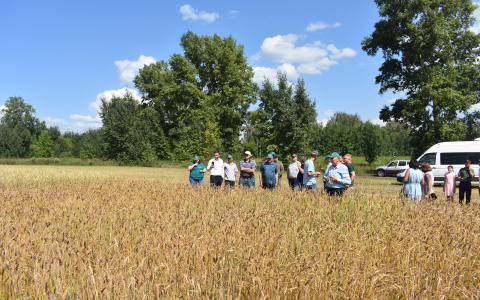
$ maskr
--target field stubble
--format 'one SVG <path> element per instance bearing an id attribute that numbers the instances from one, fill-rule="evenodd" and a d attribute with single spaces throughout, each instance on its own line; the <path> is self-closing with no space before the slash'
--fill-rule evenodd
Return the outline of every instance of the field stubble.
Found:
<path id="1" fill-rule="evenodd" d="M 213 190 L 205 186 L 195 190 L 185 184 L 155 180 L 146 176 L 136 181 L 128 177 L 111 176 L 86 167 L 91 172 L 79 181 L 65 175 L 34 180 L 34 175 L 29 174 L 32 184 L 5 176 L 1 179 L 6 183 L 0 190 L 2 209 L 0 213 L 0 299 L 15 298 L 148 298 L 268 298 L 480 298 L 480 249 L 479 208 L 476 202 L 468 208 L 440 201 L 410 205 L 396 195 L 398 185 L 388 189 L 385 181 L 360 180 L 356 191 L 342 200 L 305 193 L 292 193 L 285 188 L 275 192 L 259 190 Z M 386 193 L 381 193 L 383 183 Z"/>

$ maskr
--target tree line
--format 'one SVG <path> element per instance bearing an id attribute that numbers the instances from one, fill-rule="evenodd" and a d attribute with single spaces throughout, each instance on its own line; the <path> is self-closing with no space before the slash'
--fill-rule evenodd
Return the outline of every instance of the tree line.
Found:
<path id="1" fill-rule="evenodd" d="M 279 73 L 274 82 L 266 78 L 260 86 L 253 81 L 253 67 L 248 64 L 243 45 L 238 44 L 232 36 L 200 36 L 190 31 L 182 35 L 179 42 L 184 54 L 173 54 L 167 62 L 163 60 L 143 67 L 133 82 L 142 97 L 140 103 L 130 94 L 115 97 L 110 101 L 102 99 L 99 114 L 103 123 L 103 127 L 82 133 L 61 132 L 55 127 L 48 127 L 34 116 L 35 110 L 19 97 L 10 97 L 6 102 L 0 125 L 0 156 L 7 157 L 49 156 L 64 157 L 104 158 L 127 162 L 166 160 L 190 160 L 195 154 L 208 159 L 215 149 L 238 157 L 247 149 L 260 158 L 273 151 L 285 160 L 293 153 L 300 155 L 309 153 L 314 149 L 324 154 L 334 152 L 362 155 L 371 163 L 380 155 L 415 157 L 437 142 L 452 140 L 471 140 L 480 136 L 479 112 L 471 110 L 472 106 L 480 102 L 480 35 L 469 30 L 475 20 L 473 13 L 478 6 L 471 1 L 455 0 L 428 1 L 424 0 L 392 1 L 376 0 L 381 20 L 376 23 L 374 32 L 362 41 L 362 48 L 369 55 L 374 56 L 381 51 L 385 60 L 375 81 L 380 85 L 380 93 L 391 91 L 405 95 L 380 111 L 379 116 L 386 124 L 382 127 L 360 119 L 357 114 L 335 113 L 325 125 L 316 121 L 316 99 L 311 99 L 303 78 L 299 77 L 296 83 L 290 82 L 285 73 Z"/>
<path id="2" fill-rule="evenodd" d="M 0 156 L 22 158 L 28 157 L 89 158 L 113 159 L 121 163 L 150 163 L 160 160 L 190 160 L 199 148 L 196 141 L 192 140 L 190 144 L 183 144 L 186 148 L 175 150 L 175 143 L 166 136 L 159 122 L 158 112 L 152 108 L 140 103 L 127 93 L 124 97 L 115 97 L 110 101 L 103 100 L 100 110 L 103 126 L 97 129 L 91 129 L 83 133 L 66 132 L 62 134 L 56 125 L 49 127 L 35 117 L 35 109 L 20 97 L 11 97 L 6 101 L 0 125 Z M 316 148 L 320 153 L 330 153 L 334 151 L 366 156 L 368 161 L 373 162 L 377 155 L 409 155 L 409 134 L 400 124 L 390 123 L 383 127 L 362 121 L 359 116 L 340 112 L 335 113 L 326 125 L 313 121 L 305 124 L 286 121 L 297 118 L 294 114 L 295 106 L 288 106 L 290 111 L 283 111 L 281 102 L 275 105 L 279 108 L 265 112 L 265 103 L 261 102 L 258 108 L 247 113 L 247 122 L 239 136 L 239 150 L 231 152 L 217 144 L 219 150 L 241 157 L 242 151 L 249 150 L 258 157 L 264 156 L 269 152 L 274 151 L 287 159 L 292 153 L 305 154 Z M 274 94 L 282 90 L 282 84 L 276 86 L 266 84 L 265 88 Z M 283 98 L 289 104 L 297 95 L 297 103 L 299 98 L 297 92 Z M 282 126 L 275 127 L 277 121 L 272 121 L 271 116 L 276 116 L 282 120 Z M 311 117 L 316 115 L 311 101 Z M 285 80 L 284 74 L 279 74 L 279 80 Z M 212 153 L 205 153 L 203 157 L 208 158 Z M 286 88 L 291 91 L 294 87 L 290 85 Z M 299 106 L 296 111 L 301 111 Z"/>

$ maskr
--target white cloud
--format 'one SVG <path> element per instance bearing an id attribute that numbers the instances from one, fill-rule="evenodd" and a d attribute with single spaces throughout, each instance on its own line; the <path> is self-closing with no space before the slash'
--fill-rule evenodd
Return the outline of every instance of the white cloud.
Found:
<path id="1" fill-rule="evenodd" d="M 117 70 L 121 81 L 126 84 L 133 84 L 133 81 L 136 75 L 138 75 L 140 69 L 142 69 L 145 65 L 149 65 L 157 61 L 153 58 L 154 57 L 141 55 L 137 61 L 121 60 L 123 61 L 116 61 L 113 63 L 117 66 Z"/>
<path id="2" fill-rule="evenodd" d="M 475 17 L 477 21 L 474 24 L 470 29 L 471 30 L 476 33 L 479 34 L 480 34 L 480 8 L 477 8 L 474 13 L 474 17 Z M 480 4 L 480 2 L 479 2 L 475 4 Z"/>
<path id="3" fill-rule="evenodd" d="M 74 114 L 70 116 L 70 120 L 71 119 L 75 121 L 90 122 L 101 122 L 101 118 L 98 116 L 94 117 L 90 116 L 84 116 L 76 114 Z"/>
<path id="4" fill-rule="evenodd" d="M 370 120 L 371 123 L 375 125 L 379 125 L 383 127 L 384 126 L 387 124 L 381 120 L 380 120 L 379 116 L 378 118 L 374 120 Z"/>
<path id="5" fill-rule="evenodd" d="M 306 30 L 312 32 L 310 31 L 315 31 L 324 29 L 329 28 L 333 28 L 341 26 L 341 23 L 338 23 L 338 22 L 332 25 L 322 22 L 318 22 L 316 23 L 310 23 Z"/>
<path id="6" fill-rule="evenodd" d="M 326 45 L 320 41 L 316 41 L 312 44 L 307 44 L 300 46 L 295 45 L 304 37 L 294 34 L 280 35 L 273 37 L 266 38 L 261 45 L 261 51 L 250 58 L 251 61 L 256 61 L 262 58 L 266 58 L 277 63 L 300 64 L 296 67 L 297 73 L 314 74 L 320 74 L 324 71 L 329 70 L 330 66 L 338 64 L 338 60 L 344 58 L 356 56 L 357 52 L 350 48 L 338 49 L 334 44 Z"/>
<path id="7" fill-rule="evenodd" d="M 333 59 L 340 59 L 346 57 L 354 57 L 357 53 L 356 51 L 350 48 L 344 48 L 340 50 L 336 48 L 333 44 L 331 44 L 326 47 L 332 54 L 329 56 Z"/>
<path id="8" fill-rule="evenodd" d="M 328 119 L 320 119 L 322 120 L 317 120 L 318 125 L 319 124 L 322 124 L 323 128 L 324 127 L 327 125 L 328 121 Z"/>
<path id="9" fill-rule="evenodd" d="M 194 8 L 187 4 L 180 7 L 180 13 L 183 15 L 182 20 L 205 21 L 206 23 L 210 23 L 214 21 L 219 17 L 219 14 L 215 12 L 213 13 L 209 13 L 204 11 L 200 11 Z"/>
<path id="10" fill-rule="evenodd" d="M 283 35 L 285 36 L 280 35 L 273 37 L 266 38 L 261 47 L 262 54 L 266 56 L 275 62 L 279 62 L 283 63 L 287 62 L 294 63 L 308 62 L 325 57 L 329 54 L 326 50 L 314 45 L 309 45 L 298 47 L 294 46 L 300 36 L 293 34 Z"/>
<path id="11" fill-rule="evenodd" d="M 473 105 L 472 105 L 470 109 L 469 108 L 469 112 L 480 111 L 480 103 L 478 103 Z"/>
<path id="12" fill-rule="evenodd" d="M 295 67 L 291 64 L 286 63 L 276 68 L 258 67 L 254 67 L 254 76 L 253 81 L 259 84 L 263 83 L 265 77 L 269 79 L 271 83 L 276 84 L 277 78 L 277 73 L 280 72 L 286 73 L 287 79 L 292 80 L 296 80 L 299 75 Z"/>
<path id="13" fill-rule="evenodd" d="M 67 131 L 82 132 L 89 129 L 94 129 L 98 128 L 102 126 L 102 121 L 99 115 L 99 109 L 102 97 L 109 101 L 115 96 L 119 97 L 123 97 L 129 91 L 136 100 L 141 101 L 141 97 L 138 96 L 138 91 L 125 87 L 117 90 L 107 90 L 102 93 L 98 94 L 95 102 L 89 103 L 89 109 L 96 114 L 94 115 L 85 115 L 73 114 L 69 117 L 71 121 L 70 123 L 66 121 L 60 120 L 56 120 L 58 121 L 62 131 Z M 52 123 L 53 121 L 56 119 L 52 119 Z"/>
<path id="14" fill-rule="evenodd" d="M 104 92 L 97 95 L 97 97 L 96 101 L 89 104 L 89 108 L 91 111 L 98 112 L 101 102 L 102 97 L 106 99 L 108 103 L 115 96 L 120 97 L 124 97 L 128 91 L 129 92 L 131 93 L 134 99 L 138 100 L 139 102 L 141 101 L 141 97 L 139 96 L 137 91 L 126 87 L 124 87 L 124 88 L 116 90 L 110 90 L 104 91 Z"/>
<path id="15" fill-rule="evenodd" d="M 335 65 L 339 63 L 335 60 L 331 60 L 327 58 L 323 58 L 321 59 L 313 62 L 301 64 L 298 68 L 299 73 L 312 74 L 321 74 L 323 69 L 323 71 L 328 71 L 331 65 Z"/>
<path id="16" fill-rule="evenodd" d="M 330 109 L 328 110 L 323 111 L 323 114 L 329 116 L 329 117 L 333 117 L 333 115 L 338 111 L 335 111 Z"/>
<path id="17" fill-rule="evenodd" d="M 396 102 L 398 98 L 392 98 L 394 99 L 387 100 L 387 104 L 392 104 Z"/>
<path id="18" fill-rule="evenodd" d="M 84 132 L 87 130 L 92 129 L 96 129 L 102 127 L 103 124 L 100 122 L 85 122 L 79 121 L 77 122 L 72 122 L 68 129 L 68 131 L 79 132 Z"/>
<path id="19" fill-rule="evenodd" d="M 44 120 L 46 124 L 51 127 L 52 126 L 57 126 L 61 127 L 66 126 L 69 124 L 68 122 L 62 119 L 57 119 L 48 117 L 44 117 L 46 118 L 43 118 L 43 122 Z"/>

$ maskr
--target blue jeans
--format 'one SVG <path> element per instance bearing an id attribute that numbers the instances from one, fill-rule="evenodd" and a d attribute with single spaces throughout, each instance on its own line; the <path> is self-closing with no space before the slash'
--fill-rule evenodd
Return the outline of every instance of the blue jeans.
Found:
<path id="1" fill-rule="evenodd" d="M 311 185 L 305 185 L 304 187 L 308 190 L 312 190 L 316 192 L 318 192 L 317 185 L 318 184 L 313 184 Z"/>
<path id="2" fill-rule="evenodd" d="M 297 178 L 288 178 L 288 181 L 289 185 L 292 189 L 293 190 L 299 190 L 300 186 L 300 184 Z"/>
<path id="3" fill-rule="evenodd" d="M 190 183 L 194 186 L 197 185 L 201 185 L 203 182 L 204 178 L 202 177 L 189 177 L 189 179 Z"/>
<path id="4" fill-rule="evenodd" d="M 239 185 L 242 186 L 246 186 L 251 188 L 255 187 L 255 183 L 253 182 L 252 182 L 251 178 L 241 177 L 240 177 L 239 181 Z"/>

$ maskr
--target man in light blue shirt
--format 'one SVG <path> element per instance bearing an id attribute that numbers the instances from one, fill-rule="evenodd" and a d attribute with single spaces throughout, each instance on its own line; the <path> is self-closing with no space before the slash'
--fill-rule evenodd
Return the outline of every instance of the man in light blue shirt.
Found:
<path id="1" fill-rule="evenodd" d="M 328 182 L 326 183 L 327 189 L 327 193 L 331 196 L 341 196 L 345 193 L 346 186 L 351 184 L 350 174 L 349 176 L 348 168 L 340 162 L 340 156 L 337 152 L 333 152 L 330 156 L 331 156 L 331 161 L 332 165 L 325 174 L 325 180 Z"/>
<path id="2" fill-rule="evenodd" d="M 303 183 L 307 190 L 313 190 L 317 192 L 318 190 L 317 188 L 316 177 L 320 176 L 321 172 L 315 172 L 314 162 L 318 156 L 318 152 L 317 151 L 313 151 L 310 156 L 309 160 L 306 161 L 304 166 L 304 170 Z"/>
<path id="3" fill-rule="evenodd" d="M 324 159 L 326 165 L 326 169 L 324 171 L 323 167 L 321 170 L 323 171 L 324 174 L 323 177 L 324 191 L 328 190 L 327 189 L 327 184 L 326 177 L 328 173 L 328 172 L 332 165 L 331 160 L 331 156 L 329 155 L 327 155 Z"/>

